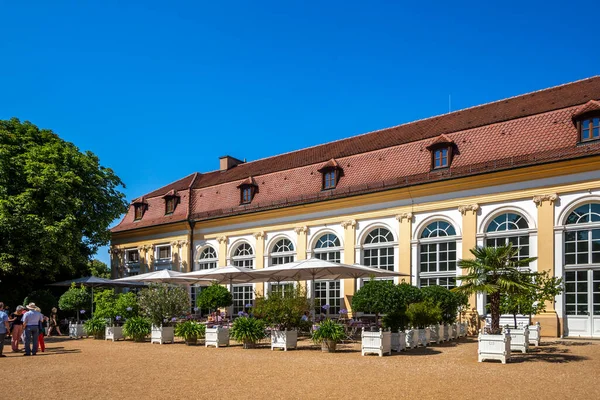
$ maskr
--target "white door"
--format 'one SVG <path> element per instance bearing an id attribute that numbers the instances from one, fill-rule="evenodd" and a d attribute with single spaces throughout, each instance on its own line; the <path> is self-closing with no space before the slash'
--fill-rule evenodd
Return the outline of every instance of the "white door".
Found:
<path id="1" fill-rule="evenodd" d="M 600 337 L 600 270 L 576 270 L 576 271 L 566 271 L 564 280 L 565 286 L 564 296 L 565 302 L 565 335 L 572 337 Z"/>

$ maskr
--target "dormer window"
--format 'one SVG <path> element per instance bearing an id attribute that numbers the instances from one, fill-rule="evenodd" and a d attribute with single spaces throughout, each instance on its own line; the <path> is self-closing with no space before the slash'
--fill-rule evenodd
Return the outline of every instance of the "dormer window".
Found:
<path id="1" fill-rule="evenodd" d="M 133 201 L 132 203 L 134 207 L 134 220 L 136 221 L 141 220 L 147 208 L 147 201 L 146 203 L 144 196 Z"/>
<path id="2" fill-rule="evenodd" d="M 572 117 L 573 121 L 577 128 L 579 135 L 579 142 L 585 142 L 594 141 L 600 139 L 600 101 L 590 100 L 576 111 Z"/>
<path id="3" fill-rule="evenodd" d="M 596 116 L 596 117 L 584 119 L 580 122 L 580 137 L 582 142 L 600 139 L 600 116 Z"/>
<path id="4" fill-rule="evenodd" d="M 178 203 L 180 198 L 175 190 L 171 190 L 162 197 L 165 199 L 165 215 L 168 215 L 173 213 Z"/>
<path id="5" fill-rule="evenodd" d="M 328 190 L 335 189 L 343 171 L 335 159 L 331 159 L 320 168 L 318 172 L 322 173 L 322 190 Z"/>
<path id="6" fill-rule="evenodd" d="M 443 134 L 438 137 L 430 144 L 426 147 L 431 153 L 431 170 L 449 168 L 451 164 L 455 145 L 453 141 L 448 137 Z"/>
<path id="7" fill-rule="evenodd" d="M 240 190 L 240 204 L 244 205 L 245 204 L 250 204 L 254 198 L 254 197 L 258 191 L 258 185 L 252 177 L 249 177 L 241 183 L 238 187 Z"/>

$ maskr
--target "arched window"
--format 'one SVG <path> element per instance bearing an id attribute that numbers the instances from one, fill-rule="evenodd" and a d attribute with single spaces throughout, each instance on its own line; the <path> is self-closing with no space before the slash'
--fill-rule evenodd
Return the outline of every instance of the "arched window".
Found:
<path id="1" fill-rule="evenodd" d="M 203 270 L 217 268 L 217 254 L 213 247 L 207 246 L 202 251 L 199 256 L 195 266 L 194 270 Z"/>
<path id="2" fill-rule="evenodd" d="M 254 254 L 252 248 L 249 243 L 242 243 L 234 250 L 232 258 L 232 262 L 234 266 L 240 267 L 253 268 Z"/>
<path id="3" fill-rule="evenodd" d="M 419 270 L 419 287 L 435 285 L 443 286 L 450 289 L 456 286 L 456 267 L 457 263 L 456 248 L 456 230 L 450 223 L 441 220 L 429 223 L 422 231 L 419 241 L 419 255 L 420 259 Z"/>
<path id="4" fill-rule="evenodd" d="M 515 247 L 519 247 L 518 259 L 528 258 L 530 254 L 529 247 L 529 225 L 526 219 L 522 215 L 512 212 L 507 212 L 497 216 L 490 222 L 486 228 L 486 246 L 495 247 L 499 247 L 511 243 Z"/>
<path id="5" fill-rule="evenodd" d="M 394 240 L 392 233 L 385 228 L 375 228 L 369 232 L 365 238 L 363 246 L 363 264 L 367 266 L 375 267 L 388 270 L 394 270 L 394 247 L 392 243 Z"/>
<path id="6" fill-rule="evenodd" d="M 271 255 L 271 265 L 277 265 L 292 262 L 294 261 L 295 251 L 293 243 L 287 238 L 282 238 L 275 243 L 272 248 Z"/>
<path id="7" fill-rule="evenodd" d="M 315 315 L 323 314 L 326 316 L 338 316 L 341 304 L 341 291 L 340 280 L 324 281 L 315 281 L 314 285 L 315 295 Z M 316 242 L 313 250 L 315 258 L 339 263 L 341 260 L 341 244 L 339 239 L 334 233 L 327 233 L 320 236 Z"/>
<path id="8" fill-rule="evenodd" d="M 590 203 L 578 207 L 572 212 L 568 216 L 565 222 L 566 227 L 565 238 L 565 265 L 573 265 L 600 264 L 600 204 L 596 203 Z M 580 226 L 585 224 L 588 226 Z"/>

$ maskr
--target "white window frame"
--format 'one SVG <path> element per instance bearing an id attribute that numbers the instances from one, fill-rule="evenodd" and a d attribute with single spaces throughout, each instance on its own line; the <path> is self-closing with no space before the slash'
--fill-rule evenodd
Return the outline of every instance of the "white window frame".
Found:
<path id="1" fill-rule="evenodd" d="M 374 226 L 365 232 L 361 249 L 361 260 L 363 265 L 368 265 L 365 261 L 366 258 L 365 253 L 366 250 L 377 250 L 377 267 L 385 270 L 396 271 L 396 251 L 397 243 L 394 239 L 394 235 L 392 231 L 388 227 L 382 226 Z M 366 241 L 369 235 L 376 229 L 384 229 L 390 233 L 392 240 L 387 242 L 371 243 L 367 244 Z M 385 249 L 383 248 L 391 250 L 392 262 L 391 269 L 387 268 L 381 268 L 379 262 L 381 255 L 381 249 Z M 373 266 L 370 262 L 368 266 Z M 386 257 L 390 257 L 389 253 Z"/>
<path id="2" fill-rule="evenodd" d="M 458 268 L 458 249 L 460 236 L 457 235 L 457 230 L 453 223 L 444 219 L 429 220 L 418 236 L 417 245 L 417 249 L 418 253 L 417 258 L 417 287 L 426 287 L 422 285 L 422 280 L 427 279 L 428 281 L 434 279 L 437 285 L 442 286 L 447 288 L 451 287 L 456 287 L 457 283 L 456 279 Z M 454 260 L 455 265 L 455 269 L 449 269 L 445 271 L 440 271 L 439 267 L 440 257 L 440 244 L 444 243 L 454 243 L 454 250 L 455 256 Z M 425 272 L 421 271 L 421 256 L 422 252 L 421 247 L 423 245 L 430 245 L 435 243 L 436 247 L 436 270 L 432 272 L 430 271 Z M 449 225 L 454 231 L 454 235 L 442 236 L 423 238 L 423 232 L 433 224 L 443 222 Z M 454 285 L 452 286 L 449 283 L 440 285 L 440 279 L 454 279 Z M 425 286 L 430 286 L 430 282 Z M 445 253 L 449 253 L 448 249 Z M 449 262 L 452 260 L 446 260 Z"/>
<path id="3" fill-rule="evenodd" d="M 158 244 L 160 245 L 155 245 L 155 263 L 158 264 L 162 265 L 167 264 L 172 262 L 173 253 L 171 244 Z M 169 252 L 169 257 L 165 258 L 160 258 L 160 250 L 163 248 L 168 248 Z"/>
<path id="4" fill-rule="evenodd" d="M 250 243 L 244 241 L 238 244 L 233 251 L 231 259 L 234 266 L 240 266 L 252 269 L 254 269 L 255 263 L 254 261 L 255 257 L 254 249 L 252 247 Z M 244 249 L 242 250 L 242 246 Z"/>
<path id="5" fill-rule="evenodd" d="M 218 254 L 215 248 L 209 245 L 208 245 L 199 249 L 198 255 L 195 261 L 194 266 L 194 271 L 213 269 L 218 267 Z M 206 254 L 211 251 L 215 255 L 211 258 L 203 256 Z"/>

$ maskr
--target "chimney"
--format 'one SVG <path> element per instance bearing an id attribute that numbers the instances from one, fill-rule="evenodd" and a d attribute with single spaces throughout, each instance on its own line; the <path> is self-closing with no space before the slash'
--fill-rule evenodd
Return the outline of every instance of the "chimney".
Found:
<path id="1" fill-rule="evenodd" d="M 220 162 L 220 171 L 223 172 L 227 171 L 232 168 L 236 166 L 245 162 L 233 157 L 227 155 L 219 158 Z"/>

